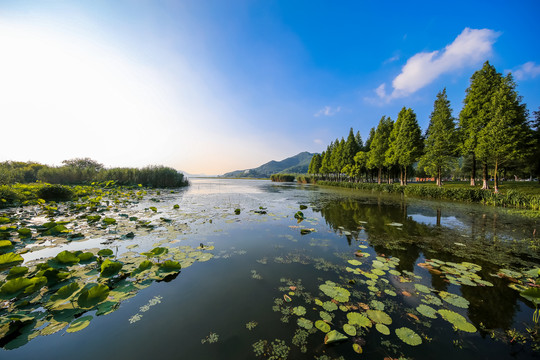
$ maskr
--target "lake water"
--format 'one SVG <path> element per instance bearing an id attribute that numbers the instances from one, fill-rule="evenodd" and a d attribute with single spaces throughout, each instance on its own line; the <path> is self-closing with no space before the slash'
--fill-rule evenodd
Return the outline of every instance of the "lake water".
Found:
<path id="1" fill-rule="evenodd" d="M 436 202 L 314 186 L 251 180 L 191 179 L 191 187 L 175 193 L 156 196 L 159 202 L 146 199 L 123 210 L 127 214 L 148 214 L 149 219 L 160 224 L 151 230 L 126 239 L 102 233 L 56 247 L 47 247 L 24 255 L 26 262 L 67 250 L 101 247 L 113 249 L 119 260 L 124 252 L 147 252 L 157 245 L 169 248 L 206 247 L 212 258 L 201 258 L 175 276 L 152 282 L 121 301 L 115 311 L 98 316 L 95 309 L 76 312 L 75 319 L 91 314 L 92 320 L 84 330 L 71 333 L 63 329 L 48 335 L 39 334 L 39 325 L 22 341 L 13 335 L 3 340 L 0 359 L 269 359 L 381 359 L 390 358 L 429 359 L 538 359 L 538 327 L 533 321 L 534 306 L 508 285 L 527 282 L 520 272 L 540 266 L 538 243 L 533 234 L 539 222 L 489 207 L 448 202 Z M 31 310 L 50 320 L 46 309 L 37 307 Z M 325 344 L 325 332 L 330 329 L 329 344 Z M 302 222 L 293 216 L 299 211 L 303 213 Z M 345 339 L 330 343 L 339 333 Z M 153 205 L 157 211 L 147 211 Z"/>

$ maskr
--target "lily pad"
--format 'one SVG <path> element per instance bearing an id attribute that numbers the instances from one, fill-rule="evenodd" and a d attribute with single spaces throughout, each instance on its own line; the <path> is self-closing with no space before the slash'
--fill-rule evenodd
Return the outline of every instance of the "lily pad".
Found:
<path id="1" fill-rule="evenodd" d="M 349 312 L 348 314 L 347 312 L 347 317 L 349 324 L 353 325 L 357 325 L 363 327 L 368 328 L 372 326 L 372 322 L 365 316 L 357 312 Z"/>
<path id="2" fill-rule="evenodd" d="M 528 300 L 532 302 L 536 305 L 540 305 L 540 288 L 534 287 L 533 287 L 521 292 L 520 291 L 520 295 Z"/>
<path id="3" fill-rule="evenodd" d="M 377 323 L 375 326 L 377 330 L 378 331 L 382 334 L 384 335 L 388 335 L 390 334 L 390 330 L 387 326 L 383 324 Z"/>
<path id="4" fill-rule="evenodd" d="M 457 307 L 464 308 L 468 308 L 470 304 L 468 300 L 458 295 L 450 293 L 444 291 L 440 291 L 439 295 L 443 300 Z"/>
<path id="5" fill-rule="evenodd" d="M 16 254 L 12 252 L 0 255 L 0 269 L 7 268 L 21 263 L 25 260 L 18 254 Z"/>
<path id="6" fill-rule="evenodd" d="M 325 337 L 324 339 L 324 343 L 327 344 L 333 343 L 336 342 L 343 341 L 349 339 L 345 335 L 341 333 L 336 330 L 331 330 L 333 331 L 328 332 Z"/>
<path id="7" fill-rule="evenodd" d="M 347 302 L 349 301 L 350 293 L 349 291 L 336 285 L 336 284 L 330 281 L 327 281 L 326 283 L 319 286 L 319 289 L 328 296 L 334 299 L 339 302 Z"/>
<path id="8" fill-rule="evenodd" d="M 384 312 L 379 310 L 371 310 L 371 309 L 366 311 L 367 316 L 373 321 L 373 322 L 382 324 L 389 325 L 393 322 L 390 316 Z"/>
<path id="9" fill-rule="evenodd" d="M 298 306 L 293 308 L 293 313 L 298 316 L 302 316 L 306 314 L 306 310 L 305 307 L 301 306 Z"/>
<path id="10" fill-rule="evenodd" d="M 93 317 L 89 315 L 77 319 L 70 324 L 69 328 L 66 329 L 66 332 L 71 333 L 77 332 L 82 330 L 88 326 Z"/>
<path id="11" fill-rule="evenodd" d="M 329 332 L 331 328 L 329 324 L 322 320 L 317 320 L 315 323 L 315 327 L 323 332 L 327 333 Z"/>
<path id="12" fill-rule="evenodd" d="M 396 335 L 405 343 L 412 346 L 416 346 L 421 344 L 422 343 L 422 339 L 421 338 L 417 333 L 410 329 L 405 327 L 402 327 L 395 330 Z"/>
<path id="13" fill-rule="evenodd" d="M 122 263 L 113 261 L 106 259 L 101 265 L 101 267 L 100 276 L 105 277 L 112 277 L 116 275 L 122 269 L 123 265 Z"/>
<path id="14" fill-rule="evenodd" d="M 299 326 L 307 330 L 311 330 L 313 327 L 313 323 L 312 321 L 302 317 L 300 317 L 297 321 L 298 326 Z"/>
<path id="15" fill-rule="evenodd" d="M 437 312 L 436 310 L 429 306 L 428 305 L 420 304 L 416 309 L 419 313 L 425 316 L 433 319 L 437 318 L 436 314 Z"/>
<path id="16" fill-rule="evenodd" d="M 81 308 L 91 308 L 100 303 L 106 300 L 109 294 L 110 290 L 108 286 L 101 284 L 91 284 L 83 290 L 78 298 L 77 302 Z"/>
<path id="17" fill-rule="evenodd" d="M 422 284 L 416 284 L 414 285 L 417 291 L 422 292 L 428 294 L 431 292 L 431 289 L 428 287 Z"/>
<path id="18" fill-rule="evenodd" d="M 327 311 L 334 311 L 338 309 L 338 306 L 334 303 L 330 301 L 325 301 L 323 304 L 323 308 Z"/>
<path id="19" fill-rule="evenodd" d="M 344 332 L 350 336 L 356 336 L 356 327 L 352 325 L 347 323 L 348 324 L 344 324 L 343 327 Z"/>

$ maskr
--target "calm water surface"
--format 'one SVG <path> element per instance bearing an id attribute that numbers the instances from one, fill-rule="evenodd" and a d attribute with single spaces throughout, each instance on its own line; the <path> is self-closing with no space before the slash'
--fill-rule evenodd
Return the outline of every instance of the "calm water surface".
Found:
<path id="1" fill-rule="evenodd" d="M 195 263 L 167 281 L 156 282 L 121 303 L 116 311 L 93 319 L 88 327 L 76 333 L 59 332 L 46 336 L 38 336 L 13 350 L 0 350 L 1 359 L 247 359 L 281 358 L 298 359 L 382 359 L 386 358 L 433 359 L 521 359 L 539 358 L 530 341 L 520 342 L 518 335 L 534 328 L 532 318 L 534 307 L 508 286 L 510 280 L 496 275 L 503 268 L 518 270 L 538 267 L 538 248 L 535 253 L 533 233 L 538 222 L 484 206 L 435 202 L 369 194 L 308 185 L 280 184 L 257 180 L 192 179 L 190 187 L 180 193 L 163 195 L 157 204 L 157 216 L 166 216 L 183 229 L 172 236 L 164 228 L 146 235 L 106 244 L 120 254 L 127 251 L 129 245 L 137 244 L 139 252 L 150 250 L 156 242 L 167 241 L 170 247 L 183 246 L 213 245 L 213 259 Z M 349 312 L 363 312 L 368 308 L 381 310 L 391 318 L 391 323 L 372 317 L 369 327 L 357 327 L 357 334 L 334 344 L 324 345 L 325 333 L 315 328 L 308 330 L 299 326 L 298 319 L 303 318 L 313 323 L 325 316 L 331 328 L 343 334 Z M 431 318 L 416 311 L 422 304 L 460 314 L 475 330 L 467 331 L 457 329 L 439 313 Z M 350 294 L 348 300 L 334 303 L 319 287 L 329 281 Z M 419 346 L 408 345 L 398 337 L 395 329 L 409 328 L 422 339 Z M 447 273 L 448 269 L 463 269 L 462 262 L 474 263 L 473 278 Z M 101 238 L 66 245 L 72 249 L 99 246 Z M 60 249 L 46 249 L 40 252 L 25 254 L 26 260 L 56 254 Z M 419 266 L 427 260 L 439 260 L 443 267 L 429 269 Z M 442 299 L 448 293 L 457 295 L 458 302 L 465 298 L 465 306 Z M 305 204 L 303 221 L 299 223 L 293 216 Z M 361 344 L 363 355 L 355 354 L 352 344 Z M 388 336 L 379 331 L 376 323 L 386 324 Z M 151 205 L 144 201 L 136 206 L 142 209 Z M 181 205 L 178 211 L 171 211 L 173 203 Z M 263 354 L 256 355 L 256 347 L 263 349 Z M 308 234 L 301 234 L 301 229 L 310 229 Z M 474 278 L 484 281 L 490 285 L 475 282 Z"/>

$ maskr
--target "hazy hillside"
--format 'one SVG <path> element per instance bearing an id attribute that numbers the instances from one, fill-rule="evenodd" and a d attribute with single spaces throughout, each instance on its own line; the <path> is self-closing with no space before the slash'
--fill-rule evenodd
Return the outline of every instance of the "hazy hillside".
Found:
<path id="1" fill-rule="evenodd" d="M 307 173 L 310 162 L 314 154 L 307 152 L 303 152 L 294 156 L 278 161 L 273 160 L 256 168 L 243 170 L 232 171 L 222 175 L 224 177 L 244 177 L 263 178 L 270 177 L 271 174 L 280 173 Z"/>

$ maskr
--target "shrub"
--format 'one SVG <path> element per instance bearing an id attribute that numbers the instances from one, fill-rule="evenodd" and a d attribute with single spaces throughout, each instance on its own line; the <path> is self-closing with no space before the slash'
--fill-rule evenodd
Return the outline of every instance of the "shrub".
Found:
<path id="1" fill-rule="evenodd" d="M 70 200 L 75 196 L 71 188 L 61 185 L 46 185 L 38 190 L 37 195 L 40 198 L 49 201 L 68 201 Z"/>

